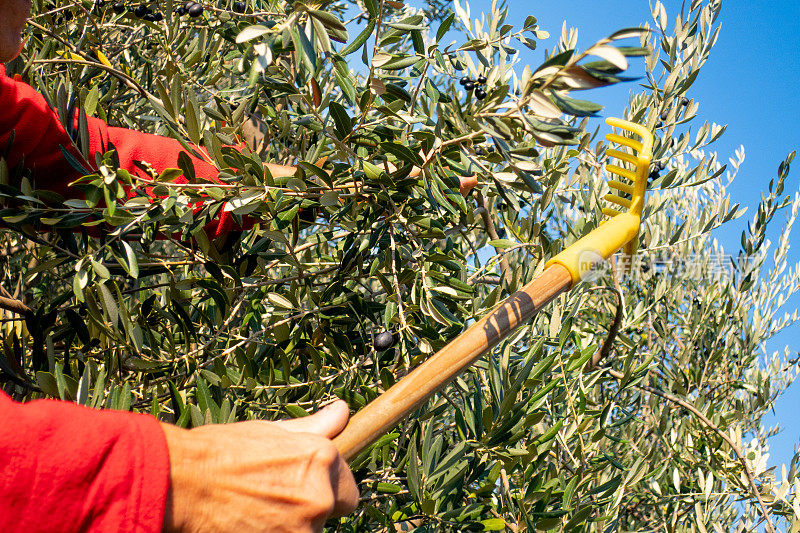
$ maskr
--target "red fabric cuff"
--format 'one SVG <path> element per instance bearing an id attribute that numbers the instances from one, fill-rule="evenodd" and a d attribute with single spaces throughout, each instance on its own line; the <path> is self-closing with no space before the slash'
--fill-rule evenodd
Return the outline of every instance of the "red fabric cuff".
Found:
<path id="1" fill-rule="evenodd" d="M 4 420 L 0 430 L 0 520 L 4 531 L 37 532 L 126 531 L 140 533 L 156 533 L 162 530 L 169 480 L 169 457 L 165 437 L 158 421 L 151 416 L 126 412 L 100 411 L 70 403 L 52 400 L 39 400 L 24 404 L 16 403 L 0 392 L 0 416 Z"/>

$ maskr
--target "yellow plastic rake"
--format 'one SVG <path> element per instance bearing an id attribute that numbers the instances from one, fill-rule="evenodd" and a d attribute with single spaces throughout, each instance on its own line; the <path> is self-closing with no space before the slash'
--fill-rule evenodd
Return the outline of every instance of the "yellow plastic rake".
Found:
<path id="1" fill-rule="evenodd" d="M 653 136 L 647 129 L 637 124 L 609 117 L 606 122 L 610 125 L 640 137 L 641 141 L 614 133 L 605 136 L 610 142 L 629 148 L 631 152 L 609 149 L 606 154 L 620 161 L 621 165 L 609 164 L 606 170 L 622 178 L 609 180 L 608 185 L 622 194 L 609 194 L 604 198 L 618 208 L 603 208 L 603 213 L 611 217 L 594 230 L 548 261 L 542 273 L 519 291 L 513 294 L 489 313 L 353 416 L 344 430 L 334 439 L 334 443 L 344 458 L 350 460 L 385 433 L 432 395 L 531 317 L 556 296 L 574 287 L 586 272 L 595 267 L 596 260 L 605 260 L 624 246 L 627 254 L 634 253 L 642 213 L 653 144 Z"/>

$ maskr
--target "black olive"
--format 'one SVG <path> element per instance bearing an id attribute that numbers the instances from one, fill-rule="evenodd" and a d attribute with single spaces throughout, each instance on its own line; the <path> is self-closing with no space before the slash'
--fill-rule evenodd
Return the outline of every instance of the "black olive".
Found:
<path id="1" fill-rule="evenodd" d="M 237 1 L 233 3 L 233 11 L 237 13 L 244 13 L 246 8 L 246 3 L 241 1 Z"/>
<path id="2" fill-rule="evenodd" d="M 472 90 L 474 87 L 474 82 L 471 80 L 470 80 L 465 83 L 462 84 L 467 91 Z"/>
<path id="3" fill-rule="evenodd" d="M 156 15 L 152 13 L 147 13 L 141 18 L 146 21 L 155 22 L 156 20 Z"/>
<path id="4" fill-rule="evenodd" d="M 656 128 L 661 128 L 663 126 L 663 122 L 659 120 L 655 125 Z"/>
<path id="5" fill-rule="evenodd" d="M 309 225 L 314 223 L 316 219 L 318 214 L 318 210 L 314 208 L 301 208 L 298 212 L 298 216 L 301 223 L 301 227 L 306 227 Z"/>
<path id="6" fill-rule="evenodd" d="M 196 2 L 190 0 L 185 3 L 184 6 L 183 5 L 185 11 L 188 12 L 190 8 L 196 4 Z"/>
<path id="7" fill-rule="evenodd" d="M 193 4 L 188 10 L 188 12 L 189 16 L 195 18 L 200 16 L 203 14 L 204 10 L 203 6 L 199 4 Z"/>
<path id="8" fill-rule="evenodd" d="M 477 78 L 477 83 L 481 85 L 484 85 L 486 82 L 487 81 L 485 76 L 481 75 Z"/>
<path id="9" fill-rule="evenodd" d="M 138 5 L 134 10 L 134 15 L 139 18 L 143 18 L 145 15 L 149 13 L 147 6 L 143 5 Z"/>
<path id="10" fill-rule="evenodd" d="M 394 346 L 399 339 L 399 334 L 393 334 L 390 332 L 386 331 L 377 335 L 374 340 L 374 347 L 376 351 L 383 351 L 388 349 Z"/>
<path id="11" fill-rule="evenodd" d="M 656 163 L 655 167 L 660 171 L 665 169 L 666 167 L 666 162 L 664 161 L 660 161 Z"/>
<path id="12" fill-rule="evenodd" d="M 682 97 L 680 103 L 682 104 L 680 105 L 686 106 L 689 104 L 689 100 L 686 96 Z"/>
<path id="13" fill-rule="evenodd" d="M 125 12 L 126 8 L 123 2 L 117 2 L 113 4 L 112 9 L 118 14 Z"/>
<path id="14" fill-rule="evenodd" d="M 502 228 L 497 228 L 497 234 L 500 239 L 504 239 L 506 236 L 506 231 L 505 229 L 501 227 Z"/>
<path id="15" fill-rule="evenodd" d="M 661 113 L 660 117 L 662 121 L 666 121 L 669 115 L 669 110 L 666 110 L 666 109 Z"/>
<path id="16" fill-rule="evenodd" d="M 184 6 L 179 6 L 175 11 L 175 12 L 179 17 L 182 16 L 186 14 L 186 10 Z"/>
<path id="17" fill-rule="evenodd" d="M 479 87 L 475 89 L 475 95 L 478 100 L 483 100 L 486 96 L 486 92 L 483 88 Z"/>
<path id="18" fill-rule="evenodd" d="M 472 81 L 469 77 L 465 76 L 460 79 L 460 83 L 462 86 L 466 86 L 466 84 L 472 82 Z"/>

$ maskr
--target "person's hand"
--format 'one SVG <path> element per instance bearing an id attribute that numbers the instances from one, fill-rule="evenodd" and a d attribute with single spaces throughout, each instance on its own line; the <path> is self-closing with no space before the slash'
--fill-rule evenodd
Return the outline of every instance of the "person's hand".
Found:
<path id="1" fill-rule="evenodd" d="M 355 510 L 359 495 L 352 473 L 330 440 L 344 428 L 348 419 L 348 405 L 339 400 L 311 416 L 278 422 L 250 421 L 224 425 L 210 425 L 187 430 L 163 423 L 170 457 L 170 486 L 164 523 L 164 532 L 251 532 L 320 532 L 328 516 L 341 516 Z"/>

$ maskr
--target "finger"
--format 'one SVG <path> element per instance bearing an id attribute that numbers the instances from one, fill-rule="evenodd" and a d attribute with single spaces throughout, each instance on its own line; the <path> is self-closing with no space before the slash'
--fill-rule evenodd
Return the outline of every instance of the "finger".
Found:
<path id="1" fill-rule="evenodd" d="M 470 176 L 466 177 L 459 177 L 460 185 L 460 193 L 463 195 L 467 195 L 472 189 L 478 185 L 478 181 L 476 176 Z"/>
<path id="2" fill-rule="evenodd" d="M 337 464 L 332 468 L 331 477 L 331 483 L 335 492 L 335 501 L 333 510 L 331 514 L 332 517 L 340 517 L 348 514 L 354 511 L 358 505 L 359 501 L 359 490 L 355 482 L 352 472 L 344 460 L 340 456 Z"/>
<path id="3" fill-rule="evenodd" d="M 279 421 L 278 423 L 282 429 L 294 432 L 310 433 L 326 437 L 330 439 L 339 434 L 346 425 L 349 417 L 349 408 L 346 402 L 339 400 L 309 416 L 300 418 Z"/>

